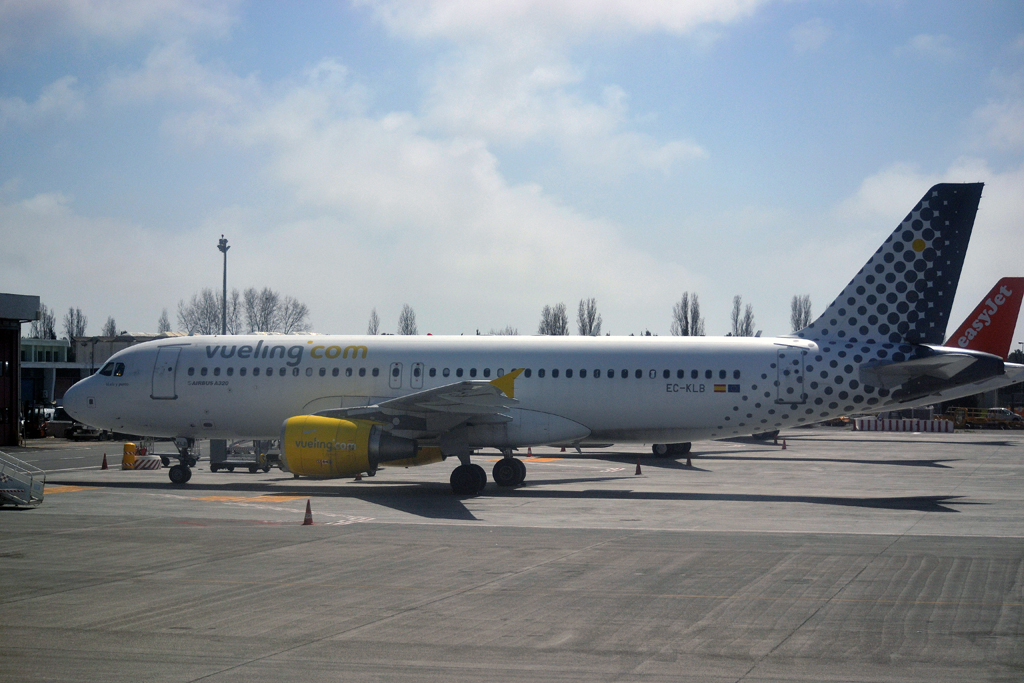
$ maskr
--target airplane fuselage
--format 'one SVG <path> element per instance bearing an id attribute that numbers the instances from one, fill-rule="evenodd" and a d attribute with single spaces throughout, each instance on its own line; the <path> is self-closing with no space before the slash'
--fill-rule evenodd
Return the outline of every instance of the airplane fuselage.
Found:
<path id="1" fill-rule="evenodd" d="M 682 442 L 750 434 L 815 422 L 856 411 L 880 410 L 893 402 L 886 390 L 862 385 L 859 367 L 880 357 L 909 357 L 913 349 L 906 345 L 826 344 L 795 338 L 647 337 L 263 336 L 190 337 L 155 341 L 124 350 L 111 358 L 110 374 L 97 374 L 77 385 L 65 400 L 78 418 L 105 429 L 156 436 L 202 438 L 277 438 L 283 421 L 292 416 L 365 405 L 461 381 L 488 381 L 520 367 L 525 370 L 515 381 L 515 404 L 507 421 L 470 425 L 470 444 L 513 447 L 558 442 Z M 396 425 L 395 432 L 417 437 L 415 426 Z"/>

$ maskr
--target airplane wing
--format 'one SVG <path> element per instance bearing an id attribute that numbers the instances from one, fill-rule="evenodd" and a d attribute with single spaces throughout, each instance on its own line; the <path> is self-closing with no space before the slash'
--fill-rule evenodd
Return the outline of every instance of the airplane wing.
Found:
<path id="1" fill-rule="evenodd" d="M 511 422 L 511 416 L 502 413 L 519 402 L 514 397 L 514 380 L 523 370 L 518 368 L 492 381 L 478 380 L 462 381 L 406 395 L 368 406 L 332 409 L 317 412 L 316 415 L 342 419 L 356 418 L 374 421 L 390 426 L 391 431 L 410 432 L 419 435 L 435 435 L 467 422 Z"/>

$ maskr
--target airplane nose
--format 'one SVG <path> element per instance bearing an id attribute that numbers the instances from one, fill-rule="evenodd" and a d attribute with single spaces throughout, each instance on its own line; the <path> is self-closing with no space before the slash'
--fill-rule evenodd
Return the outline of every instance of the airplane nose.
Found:
<path id="1" fill-rule="evenodd" d="M 63 406 L 65 411 L 73 418 L 83 423 L 86 402 L 85 391 L 83 387 L 85 380 L 75 384 L 66 391 L 63 398 Z"/>

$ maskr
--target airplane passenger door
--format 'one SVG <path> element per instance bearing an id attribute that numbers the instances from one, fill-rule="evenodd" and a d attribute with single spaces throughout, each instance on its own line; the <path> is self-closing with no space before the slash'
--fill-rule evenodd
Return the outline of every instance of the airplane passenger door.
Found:
<path id="1" fill-rule="evenodd" d="M 398 362 L 390 364 L 389 383 L 390 388 L 395 389 L 400 389 L 402 386 L 402 363 L 396 363 Z"/>
<path id="2" fill-rule="evenodd" d="M 422 389 L 423 385 L 424 364 L 420 362 L 412 364 L 411 379 L 411 387 L 415 389 Z"/>
<path id="3" fill-rule="evenodd" d="M 804 404 L 807 397 L 804 387 L 804 362 L 806 351 L 798 347 L 780 347 L 777 352 L 777 394 L 776 403 Z"/>
<path id="4" fill-rule="evenodd" d="M 171 347 L 158 348 L 152 380 L 151 399 L 177 399 L 175 380 L 176 376 L 176 370 L 181 348 Z"/>

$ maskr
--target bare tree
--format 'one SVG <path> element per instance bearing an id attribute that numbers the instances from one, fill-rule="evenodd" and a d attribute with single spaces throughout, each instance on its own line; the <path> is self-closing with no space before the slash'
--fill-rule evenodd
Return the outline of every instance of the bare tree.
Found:
<path id="1" fill-rule="evenodd" d="M 368 324 L 367 333 L 369 335 L 379 335 L 380 320 L 375 308 L 373 308 L 371 312 Z"/>
<path id="2" fill-rule="evenodd" d="M 278 318 L 280 327 L 279 331 L 285 334 L 290 334 L 308 331 L 310 327 L 308 321 L 308 307 L 302 303 L 290 296 L 285 296 L 279 311 Z"/>
<path id="3" fill-rule="evenodd" d="M 404 304 L 399 317 L 398 334 L 403 335 L 418 335 L 415 312 L 410 305 Z"/>
<path id="4" fill-rule="evenodd" d="M 700 305 L 697 293 L 692 293 L 690 300 L 690 313 L 689 317 L 690 325 L 690 336 L 705 336 L 705 322 L 700 312 Z"/>
<path id="5" fill-rule="evenodd" d="M 117 332 L 117 326 L 115 320 L 112 316 L 108 316 L 108 318 L 103 327 L 101 332 L 101 336 L 112 337 L 116 337 L 118 333 Z"/>
<path id="6" fill-rule="evenodd" d="M 233 289 L 228 298 L 226 307 L 219 309 L 226 313 L 226 328 L 227 334 L 240 334 L 244 331 L 241 319 L 242 307 L 240 294 L 237 289 Z M 217 300 L 218 307 L 221 307 L 222 293 L 217 293 Z"/>
<path id="7" fill-rule="evenodd" d="M 560 303 L 552 307 L 546 305 L 542 310 L 542 316 L 539 328 L 538 333 L 544 335 L 556 335 L 560 336 L 569 334 L 567 313 L 566 308 L 564 303 Z"/>
<path id="8" fill-rule="evenodd" d="M 754 318 L 751 304 L 747 304 L 745 308 L 742 308 L 742 296 L 736 295 L 733 300 L 732 318 L 732 336 L 745 336 L 749 337 L 754 335 Z"/>
<path id="9" fill-rule="evenodd" d="M 63 330 L 66 337 L 70 340 L 79 337 L 85 336 L 87 324 L 87 318 L 82 312 L 80 308 L 69 308 L 63 319 Z"/>
<path id="10" fill-rule="evenodd" d="M 164 308 L 159 319 L 158 318 L 157 333 L 160 334 L 170 332 L 172 328 L 169 320 L 167 308 Z"/>
<path id="11" fill-rule="evenodd" d="M 689 292 L 682 292 L 681 300 L 673 305 L 673 321 L 670 328 L 671 335 L 682 336 L 691 336 Z"/>
<path id="12" fill-rule="evenodd" d="M 740 330 L 742 336 L 750 337 L 755 335 L 755 322 L 751 304 L 746 304 Z"/>
<path id="13" fill-rule="evenodd" d="M 40 319 L 32 322 L 30 328 L 29 337 L 37 339 L 56 339 L 56 323 L 55 314 L 44 304 L 40 304 Z"/>
<path id="14" fill-rule="evenodd" d="M 278 327 L 277 313 L 280 299 L 279 295 L 268 287 L 264 287 L 261 291 L 257 291 L 253 286 L 245 290 L 243 295 L 247 332 L 275 332 Z"/>
<path id="15" fill-rule="evenodd" d="M 602 323 L 602 316 L 597 312 L 596 301 L 595 297 L 588 299 L 581 299 L 579 303 L 577 320 L 578 332 L 580 336 L 599 336 Z"/>
<path id="16" fill-rule="evenodd" d="M 497 330 L 493 328 L 490 330 L 489 334 L 493 335 L 497 335 L 514 336 L 519 334 L 518 329 L 510 325 L 506 325 L 504 329 Z"/>
<path id="17" fill-rule="evenodd" d="M 193 295 L 189 301 L 179 300 L 177 316 L 179 328 L 191 335 L 195 334 L 208 335 L 220 333 L 221 324 L 221 310 L 220 297 L 209 288 L 205 288 L 198 293 Z"/>
<path id="18" fill-rule="evenodd" d="M 806 327 L 811 323 L 811 302 L 809 294 L 807 295 L 794 295 L 792 299 L 791 308 L 791 320 L 792 332 L 796 332 Z"/>

